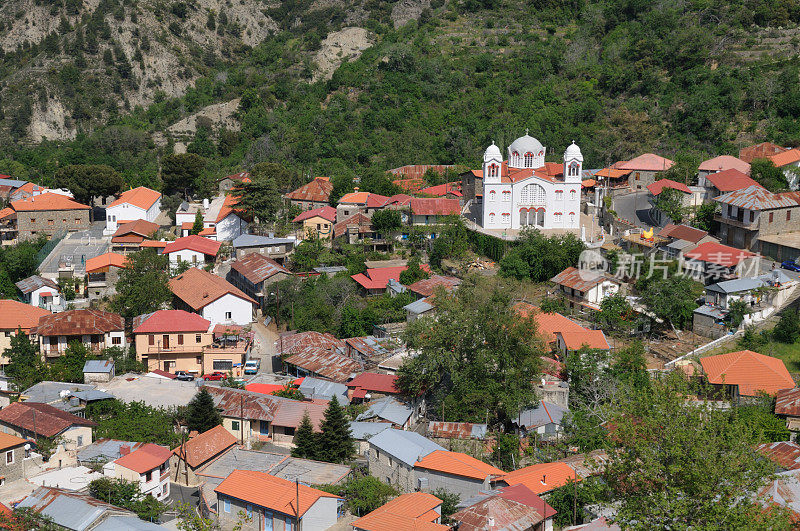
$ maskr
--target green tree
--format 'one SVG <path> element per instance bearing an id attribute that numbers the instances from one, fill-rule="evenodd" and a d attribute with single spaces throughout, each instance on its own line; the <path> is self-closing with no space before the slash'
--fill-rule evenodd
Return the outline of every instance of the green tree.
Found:
<path id="1" fill-rule="evenodd" d="M 382 236 L 393 245 L 395 236 L 400 229 L 402 225 L 400 212 L 396 210 L 387 209 L 378 210 L 372 214 L 371 221 L 372 225 L 375 231 Z"/>
<path id="2" fill-rule="evenodd" d="M 142 495 L 138 483 L 116 478 L 99 478 L 89 483 L 89 492 L 92 497 L 135 512 L 140 519 L 147 521 L 156 521 L 166 511 L 167 507 L 150 495 Z"/>
<path id="3" fill-rule="evenodd" d="M 319 459 L 334 463 L 344 463 L 350 460 L 354 452 L 354 443 L 350 429 L 349 421 L 343 408 L 338 404 L 338 399 L 334 395 L 325 411 L 321 426 L 321 433 L 319 439 Z"/>
<path id="4" fill-rule="evenodd" d="M 773 330 L 773 337 L 778 341 L 789 344 L 795 343 L 800 337 L 800 314 L 796 309 L 788 308 L 782 312 L 779 320 Z"/>
<path id="5" fill-rule="evenodd" d="M 448 517 L 458 510 L 458 505 L 461 500 L 459 494 L 451 492 L 443 488 L 437 488 L 430 493 L 442 501 L 441 513 L 442 517 L 442 522 L 446 525 L 452 524 L 452 521 Z"/>
<path id="6" fill-rule="evenodd" d="M 695 301 L 702 293 L 703 288 L 701 284 L 686 276 L 673 275 L 662 279 L 658 279 L 647 284 L 642 294 L 642 299 L 650 311 L 658 317 L 669 323 L 675 328 L 684 328 L 691 324 L 694 309 L 698 306 Z"/>
<path id="7" fill-rule="evenodd" d="M 120 193 L 123 189 L 125 183 L 121 175 L 111 167 L 107 165 L 76 164 L 67 166 L 58 170 L 55 175 L 55 186 L 69 189 L 79 203 L 93 205 L 95 197 L 106 197 Z"/>
<path id="8" fill-rule="evenodd" d="M 347 509 L 356 516 L 362 516 L 380 507 L 399 494 L 395 488 L 382 482 L 374 476 L 367 475 L 353 478 L 342 485 L 323 485 L 318 487 L 322 490 L 335 494 L 345 498 Z"/>
<path id="9" fill-rule="evenodd" d="M 543 345 L 536 333 L 536 324 L 532 317 L 522 318 L 511 306 L 514 289 L 491 284 L 485 279 L 470 277 L 464 281 L 456 292 L 437 296 L 437 319 L 423 318 L 409 324 L 405 336 L 409 348 L 419 353 L 404 362 L 399 371 L 397 384 L 406 396 L 416 397 L 423 393 L 429 394 L 432 411 L 442 412 L 442 420 L 453 421 L 487 422 L 494 426 L 505 424 L 521 410 L 534 404 L 531 382 L 539 372 L 540 357 L 543 353 Z"/>
<path id="10" fill-rule="evenodd" d="M 294 457 L 316 460 L 321 452 L 319 434 L 315 433 L 313 427 L 311 420 L 307 411 L 306 411 L 297 430 L 293 441 L 295 446 L 291 453 Z"/>
<path id="11" fill-rule="evenodd" d="M 0 264 L 0 298 L 7 299 L 16 299 L 18 295 L 18 291 L 17 288 L 3 264 Z"/>
<path id="12" fill-rule="evenodd" d="M 180 193 L 187 199 L 196 191 L 202 188 L 201 175 L 207 164 L 207 160 L 201 156 L 193 153 L 185 153 L 183 154 L 171 154 L 163 157 L 162 161 L 161 178 L 163 187 L 162 191 L 164 195 L 170 195 L 176 193 Z"/>
<path id="13" fill-rule="evenodd" d="M 585 508 L 605 501 L 606 497 L 604 485 L 595 477 L 589 477 L 582 481 L 576 482 L 570 479 L 566 484 L 553 490 L 547 498 L 547 503 L 557 511 L 553 522 L 560 527 L 565 527 L 578 524 L 587 520 L 591 513 Z"/>
<path id="14" fill-rule="evenodd" d="M 653 203 L 654 207 L 658 209 L 675 223 L 682 223 L 686 209 L 683 204 L 684 192 L 671 188 L 663 188 L 661 193 L 654 197 Z"/>
<path id="15" fill-rule="evenodd" d="M 194 222 L 190 232 L 191 235 L 197 235 L 204 230 L 204 222 L 202 213 L 198 210 L 196 214 Z"/>
<path id="16" fill-rule="evenodd" d="M 407 286 L 421 280 L 428 278 L 430 275 L 420 267 L 420 263 L 418 257 L 412 257 L 407 264 L 407 268 L 400 273 L 399 279 L 400 283 Z"/>
<path id="17" fill-rule="evenodd" d="M 731 302 L 728 307 L 728 317 L 730 321 L 730 325 L 733 330 L 738 329 L 738 328 L 744 320 L 745 316 L 750 313 L 749 305 L 745 300 L 737 299 Z"/>
<path id="18" fill-rule="evenodd" d="M 546 237 L 536 230 L 525 229 L 522 233 L 514 246 L 500 262 L 500 275 L 521 280 L 528 279 L 538 282 L 546 281 L 565 269 L 577 263 L 584 246 L 582 242 L 572 234 L 561 236 Z"/>
<path id="19" fill-rule="evenodd" d="M 238 181 L 229 193 L 238 198 L 237 209 L 249 217 L 257 219 L 260 223 L 268 223 L 275 220 L 282 206 L 282 198 L 275 179 L 268 175 L 258 177 L 251 175 L 251 182 Z"/>
<path id="20" fill-rule="evenodd" d="M 564 314 L 568 313 L 569 309 L 567 307 L 564 299 L 560 297 L 550 296 L 542 299 L 539 305 L 540 310 L 544 313 L 557 313 Z"/>
<path id="21" fill-rule="evenodd" d="M 459 216 L 446 216 L 438 232 L 437 236 L 433 241 L 433 247 L 430 254 L 430 261 L 431 265 L 437 268 L 441 266 L 441 261 L 445 259 L 458 259 L 464 256 L 469 247 L 469 237 L 468 230 Z M 424 226 L 419 229 L 425 231 Z"/>
<path id="22" fill-rule="evenodd" d="M 518 436 L 512 433 L 498 433 L 495 444 L 493 448 L 491 461 L 498 467 L 505 470 L 515 470 L 519 461 L 519 457 L 520 441 Z"/>
<path id="23" fill-rule="evenodd" d="M 711 203 L 706 203 L 697 208 L 694 215 L 694 219 L 692 223 L 696 228 L 709 232 L 711 232 L 713 228 L 713 222 L 717 207 L 717 203 L 713 202 Z"/>
<path id="24" fill-rule="evenodd" d="M 189 430 L 195 430 L 202 433 L 222 424 L 222 418 L 214 403 L 213 399 L 207 389 L 203 388 L 192 398 L 187 407 L 186 418 L 187 426 Z"/>
<path id="25" fill-rule="evenodd" d="M 765 188 L 772 192 L 779 192 L 788 189 L 788 183 L 782 170 L 776 167 L 772 161 L 768 159 L 754 159 L 751 163 L 751 172 L 750 176 Z"/>
<path id="26" fill-rule="evenodd" d="M 151 442 L 172 448 L 178 446 L 181 442 L 180 436 L 174 430 L 178 415 L 176 410 L 152 407 L 140 402 L 134 402 L 124 403 L 114 399 L 94 402 L 89 404 L 86 409 L 86 416 L 99 424 L 94 433 L 99 438 L 108 438 L 131 441 Z"/>
<path id="27" fill-rule="evenodd" d="M 601 309 L 595 316 L 597 324 L 607 333 L 623 335 L 630 331 L 635 325 L 636 314 L 633 310 L 625 297 L 621 294 L 614 295 L 605 297 L 601 302 Z"/>
<path id="28" fill-rule="evenodd" d="M 121 270 L 116 287 L 116 294 L 111 303 L 112 309 L 128 319 L 160 309 L 163 305 L 172 300 L 172 294 L 169 288 L 168 261 L 167 256 L 157 254 L 153 248 L 147 248 L 127 256 L 126 267 Z"/>
<path id="29" fill-rule="evenodd" d="M 63 354 L 50 363 L 49 368 L 49 377 L 56 381 L 79 383 L 83 383 L 83 368 L 87 359 L 91 356 L 87 347 L 79 341 L 76 340 L 71 342 Z"/>
<path id="30" fill-rule="evenodd" d="M 7 375 L 12 378 L 17 390 L 24 390 L 46 378 L 46 370 L 42 365 L 38 344 L 31 341 L 27 334 L 18 329 L 10 339 L 10 347 L 4 350 L 3 354 L 9 361 L 4 370 Z"/>
<path id="31" fill-rule="evenodd" d="M 252 180 L 272 179 L 280 192 L 288 192 L 294 190 L 302 184 L 299 174 L 295 171 L 280 164 L 268 162 L 262 162 L 254 165 L 250 172 Z"/>

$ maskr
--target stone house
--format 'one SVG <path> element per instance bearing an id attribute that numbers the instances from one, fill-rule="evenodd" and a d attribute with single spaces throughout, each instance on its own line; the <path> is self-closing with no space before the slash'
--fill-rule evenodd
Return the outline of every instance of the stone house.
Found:
<path id="1" fill-rule="evenodd" d="M 375 476 L 383 482 L 395 486 L 402 492 L 412 492 L 420 489 L 414 465 L 420 460 L 432 452 L 445 449 L 432 441 L 414 432 L 391 429 L 386 429 L 374 435 L 368 439 L 369 451 L 367 456 L 370 475 Z"/>
<path id="2" fill-rule="evenodd" d="M 10 207 L 16 212 L 17 238 L 23 240 L 35 238 L 41 235 L 51 236 L 61 231 L 73 232 L 88 229 L 90 225 L 90 207 L 76 202 L 65 195 L 49 192 L 12 202 Z"/>
<path id="3" fill-rule="evenodd" d="M 0 411 L 0 428 L 3 432 L 27 439 L 32 438 L 44 437 L 50 439 L 60 437 L 65 450 L 69 451 L 77 449 L 92 443 L 92 429 L 96 423 L 58 409 L 48 404 L 27 402 L 14 402 Z"/>
<path id="4" fill-rule="evenodd" d="M 86 270 L 86 289 L 89 300 L 95 300 L 104 297 L 113 295 L 117 292 L 115 288 L 121 270 L 127 267 L 127 258 L 123 255 L 117 253 L 109 252 L 86 260 L 85 268 Z"/>
<path id="5" fill-rule="evenodd" d="M 21 302 L 8 299 L 0 299 L 0 365 L 5 365 L 10 362 L 3 354 L 11 345 L 11 338 L 15 336 L 18 330 L 30 336 L 31 330 L 37 326 L 40 318 L 51 314 L 48 310 L 25 304 Z"/>
<path id="6" fill-rule="evenodd" d="M 722 210 L 713 217 L 719 224 L 719 240 L 724 244 L 743 249 L 758 251 L 771 256 L 775 256 L 774 250 L 764 243 L 764 238 L 770 236 L 778 236 L 778 242 L 782 233 L 796 231 L 800 220 L 800 192 L 773 193 L 759 186 L 754 185 L 747 188 L 730 192 L 714 198 Z M 767 242 L 774 243 L 771 238 Z"/>
<path id="7" fill-rule="evenodd" d="M 84 379 L 84 383 L 101 383 L 111 381 L 115 375 L 115 364 L 112 358 L 108 360 L 87 360 L 83 368 Z"/>
<path id="8" fill-rule="evenodd" d="M 9 433 L 0 433 L 0 466 L 0 486 L 4 485 L 8 482 L 16 481 L 25 478 L 25 472 L 23 464 L 24 460 L 30 459 L 34 456 L 30 450 L 31 446 L 28 440 Z"/>
<path id="9" fill-rule="evenodd" d="M 250 234 L 243 234 L 233 240 L 232 245 L 235 252 L 236 258 L 241 258 L 246 255 L 252 253 L 258 253 L 268 257 L 282 264 L 285 259 L 292 251 L 297 243 L 297 239 L 293 237 L 281 238 L 277 238 L 272 234 L 266 236 L 262 236 Z"/>
<path id="10" fill-rule="evenodd" d="M 172 453 L 168 448 L 151 443 L 147 443 L 131 452 L 129 448 L 122 447 L 123 455 L 116 460 L 106 463 L 103 467 L 103 474 L 107 477 L 126 480 L 138 484 L 140 492 L 144 495 L 151 495 L 159 501 L 165 501 L 170 495 L 170 471 L 169 466 Z"/>
<path id="11" fill-rule="evenodd" d="M 592 275 L 585 278 L 577 268 L 569 267 L 551 279 L 556 285 L 556 294 L 564 297 L 570 308 L 599 310 L 603 299 L 618 293 L 621 287 L 621 282 L 611 277 L 603 275 Z"/>
<path id="12" fill-rule="evenodd" d="M 272 284 L 289 278 L 292 274 L 291 272 L 273 260 L 263 255 L 256 253 L 251 253 L 238 259 L 231 264 L 231 268 L 228 274 L 228 281 L 248 295 L 258 303 L 260 308 L 264 308 L 268 300 L 269 294 L 268 287 Z"/>
<path id="13" fill-rule="evenodd" d="M 231 189 L 235 184 L 240 183 L 247 183 L 251 182 L 250 176 L 250 172 L 240 172 L 240 173 L 228 175 L 218 180 L 218 190 L 221 192 L 225 192 Z"/>
<path id="14" fill-rule="evenodd" d="M 658 180 L 660 174 L 669 169 L 674 165 L 673 161 L 652 153 L 645 153 L 617 166 L 617 169 L 630 172 L 628 179 L 628 184 L 631 191 L 636 191 L 644 189 L 649 185 Z"/>
<path id="15" fill-rule="evenodd" d="M 310 182 L 291 192 L 284 195 L 284 199 L 288 201 L 293 205 L 298 206 L 301 210 L 306 211 L 322 208 L 328 206 L 329 196 L 333 189 L 333 185 L 328 177 L 317 177 Z"/>
<path id="16" fill-rule="evenodd" d="M 172 481 L 187 486 L 198 486 L 202 481 L 195 472 L 201 468 L 237 443 L 236 437 L 221 425 L 219 425 L 198 435 L 191 437 L 181 445 L 172 450 L 171 464 L 172 476 Z"/>
<path id="17" fill-rule="evenodd" d="M 82 342 L 94 354 L 108 347 L 116 347 L 125 348 L 124 320 L 119 314 L 93 309 L 79 309 L 66 311 L 41 317 L 35 331 L 39 341 L 40 352 L 47 358 L 61 356 L 72 341 Z"/>

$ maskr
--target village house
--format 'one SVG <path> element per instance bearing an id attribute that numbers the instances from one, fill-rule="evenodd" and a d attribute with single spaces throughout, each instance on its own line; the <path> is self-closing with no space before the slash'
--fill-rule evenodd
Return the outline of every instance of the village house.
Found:
<path id="1" fill-rule="evenodd" d="M 800 149 L 794 148 L 782 152 L 771 155 L 767 157 L 775 166 L 783 171 L 790 189 L 793 190 L 798 190 L 798 180 L 800 177 Z"/>
<path id="2" fill-rule="evenodd" d="M 26 439 L 44 437 L 51 440 L 57 437 L 61 438 L 61 443 L 68 452 L 92 443 L 92 429 L 96 423 L 58 409 L 48 404 L 29 402 L 15 402 L 0 410 L 0 426 L 4 433 L 14 435 Z"/>
<path id="3" fill-rule="evenodd" d="M 250 173 L 248 172 L 240 172 L 240 173 L 228 175 L 222 178 L 217 181 L 218 187 L 219 192 L 226 192 L 231 189 L 235 185 L 239 183 L 247 184 L 251 182 Z"/>
<path id="4" fill-rule="evenodd" d="M 132 451 L 122 446 L 122 457 L 107 463 L 103 467 L 103 473 L 106 477 L 120 479 L 135 483 L 143 495 L 152 495 L 156 500 L 165 501 L 170 495 L 170 471 L 169 466 L 172 453 L 168 448 L 151 443 L 147 443 Z"/>
<path id="5" fill-rule="evenodd" d="M 215 324 L 228 324 L 247 325 L 252 323 L 256 301 L 227 281 L 206 271 L 196 268 L 191 268 L 181 274 L 169 280 L 169 286 L 174 296 L 173 305 L 176 309 L 181 309 L 198 314 Z"/>
<path id="6" fill-rule="evenodd" d="M 296 377 L 311 376 L 323 378 L 342 383 L 347 381 L 354 375 L 362 372 L 363 368 L 361 363 L 341 353 L 330 350 L 326 345 L 310 345 L 292 349 L 291 354 L 282 359 L 287 373 Z"/>
<path id="7" fill-rule="evenodd" d="M 118 440 L 116 439 L 101 438 L 89 445 L 80 448 L 77 452 L 77 462 L 80 466 L 84 466 L 102 469 L 102 466 L 109 462 L 113 461 L 148 443 L 140 442 Z"/>
<path id="8" fill-rule="evenodd" d="M 435 308 L 432 298 L 423 298 L 406 305 L 402 308 L 407 312 L 406 322 L 410 323 L 420 318 L 432 316 L 434 314 Z"/>
<path id="9" fill-rule="evenodd" d="M 566 484 L 570 481 L 580 481 L 575 470 L 567 464 L 562 462 L 536 464 L 506 473 L 499 477 L 494 478 L 493 483 L 495 487 L 523 485 L 538 495 L 546 494 Z"/>
<path id="10" fill-rule="evenodd" d="M 326 206 L 303 212 L 294 218 L 292 222 L 299 225 L 298 230 L 300 239 L 313 239 L 317 238 L 325 240 L 333 238 L 333 229 L 336 219 L 336 209 L 330 206 Z"/>
<path id="11" fill-rule="evenodd" d="M 701 162 L 698 168 L 699 185 L 703 187 L 703 179 L 712 174 L 723 172 L 732 169 L 747 175 L 750 175 L 750 164 L 736 157 L 728 155 L 721 155 Z"/>
<path id="12" fill-rule="evenodd" d="M 461 189 L 462 184 L 461 180 L 423 188 L 417 192 L 423 196 L 439 197 L 443 198 L 460 200 L 463 196 Z"/>
<path id="13" fill-rule="evenodd" d="M 162 194 L 156 191 L 145 187 L 139 187 L 123 192 L 118 199 L 106 206 L 106 227 L 103 234 L 114 234 L 121 225 L 138 220 L 143 220 L 151 223 L 155 222 L 161 212 L 160 207 Z"/>
<path id="14" fill-rule="evenodd" d="M 421 459 L 435 451 L 446 451 L 443 447 L 415 432 L 390 429 L 386 429 L 379 432 L 368 439 L 368 458 L 369 474 L 387 484 L 395 486 L 402 492 L 411 492 L 424 489 L 424 482 L 418 482 L 414 465 Z"/>
<path id="15" fill-rule="evenodd" d="M 413 198 L 410 202 L 410 224 L 416 226 L 438 225 L 444 222 L 447 216 L 458 216 L 462 210 L 458 199 L 435 198 Z"/>
<path id="16" fill-rule="evenodd" d="M 219 524 L 223 531 L 229 531 L 236 527 L 241 530 L 290 529 L 325 530 L 336 524 L 340 506 L 344 500 L 335 495 L 262 472 L 245 470 L 235 470 L 216 487 Z M 239 513 L 245 514 L 248 518 L 242 521 Z"/>
<path id="17" fill-rule="evenodd" d="M 756 397 L 762 392 L 775 396 L 781 389 L 791 389 L 795 387 L 794 381 L 791 377 L 782 360 L 747 350 L 705 357 L 700 359 L 700 365 L 705 379 L 727 400 L 738 401 L 743 397 Z"/>
<path id="18" fill-rule="evenodd" d="M 617 169 L 630 172 L 628 179 L 628 184 L 631 191 L 641 190 L 656 181 L 661 173 L 669 169 L 674 165 L 673 161 L 652 153 L 645 153 L 619 165 Z"/>
<path id="19" fill-rule="evenodd" d="M 94 384 L 49 381 L 45 380 L 37 383 L 21 392 L 19 396 L 19 402 L 48 404 L 62 411 L 81 417 L 85 417 L 85 408 L 88 403 L 110 399 L 114 399 L 112 395 L 98 390 Z M 102 363 L 102 360 L 89 360 Z"/>
<path id="20" fill-rule="evenodd" d="M 372 225 L 371 218 L 362 212 L 358 212 L 349 217 L 343 218 L 337 213 L 338 222 L 333 227 L 333 234 L 334 238 L 344 238 L 345 242 L 352 245 L 369 243 L 374 250 L 385 249 L 388 247 L 389 243 L 385 240 L 384 236 L 377 233 Z"/>
<path id="21" fill-rule="evenodd" d="M 9 360 L 4 354 L 5 350 L 11 347 L 11 338 L 15 336 L 19 330 L 30 337 L 32 335 L 31 330 L 38 326 L 39 319 L 50 314 L 48 310 L 29 305 L 18 301 L 7 299 L 0 299 L 0 365 L 4 366 L 8 364 Z M 32 341 L 36 341 L 35 337 L 32 337 Z"/>
<path id="22" fill-rule="evenodd" d="M 258 253 L 268 257 L 282 264 L 287 256 L 291 253 L 297 243 L 297 239 L 293 237 L 281 238 L 276 238 L 271 234 L 268 236 L 263 236 L 248 234 L 243 234 L 233 240 L 232 245 L 237 259 L 251 253 Z"/>
<path id="23" fill-rule="evenodd" d="M 694 250 L 699 245 L 708 242 L 718 243 L 717 239 L 711 236 L 705 231 L 683 224 L 676 225 L 669 223 L 659 231 L 658 236 L 667 240 L 662 246 L 662 250 L 671 258 L 677 258 L 680 254 Z"/>
<path id="24" fill-rule="evenodd" d="M 127 259 L 125 255 L 109 252 L 92 258 L 87 259 L 85 264 L 86 276 L 85 284 L 88 297 L 90 301 L 114 295 L 116 291 L 115 287 L 121 270 L 127 268 Z"/>
<path id="25" fill-rule="evenodd" d="M 198 235 L 216 241 L 231 241 L 247 232 L 248 223 L 235 208 L 239 198 L 234 196 L 220 194 L 211 200 L 205 199 L 200 203 L 194 202 L 190 203 L 186 202 L 182 203 L 176 212 L 175 221 L 182 237 L 189 236 L 198 215 L 202 218 L 203 229 Z"/>
<path id="26" fill-rule="evenodd" d="M 82 370 L 85 384 L 98 383 L 106 383 L 112 380 L 115 375 L 115 363 L 113 359 L 109 359 L 107 360 L 87 360 L 84 365 Z"/>
<path id="27" fill-rule="evenodd" d="M 172 471 L 172 481 L 187 486 L 197 486 L 202 482 L 195 472 L 219 456 L 237 443 L 237 438 L 221 425 L 215 427 L 200 434 L 196 435 L 172 450 L 170 467 Z"/>
<path id="28" fill-rule="evenodd" d="M 192 235 L 184 237 L 178 238 L 174 241 L 167 244 L 161 252 L 169 257 L 170 266 L 173 271 L 177 270 L 181 263 L 187 263 L 192 267 L 205 267 L 214 264 L 221 245 L 220 242 L 197 235 Z"/>
<path id="29" fill-rule="evenodd" d="M 9 176 L 5 175 L 0 175 L 0 199 L 7 201 L 9 200 L 12 193 L 13 192 L 28 183 L 28 181 L 22 180 L 13 179 Z"/>
<path id="30" fill-rule="evenodd" d="M 553 437 L 561 431 L 564 416 L 569 412 L 568 408 L 542 400 L 535 408 L 531 408 L 521 412 L 516 419 L 511 422 L 517 427 L 521 437 L 532 433 L 547 437 Z"/>
<path id="31" fill-rule="evenodd" d="M 159 226 L 155 223 L 142 219 L 118 225 L 119 226 L 113 234 L 111 240 L 111 248 L 112 252 L 123 254 L 128 254 L 141 250 L 143 242 L 150 239 L 158 230 Z"/>
<path id="32" fill-rule="evenodd" d="M 800 388 L 795 387 L 787 389 L 780 389 L 777 393 L 774 411 L 775 415 L 785 419 L 788 430 L 794 433 L 800 432 Z"/>
<path id="33" fill-rule="evenodd" d="M 733 168 L 714 173 L 711 173 L 699 179 L 699 186 L 704 188 L 705 192 L 705 199 L 712 199 L 726 193 L 745 189 L 751 186 L 761 187 L 761 185 L 747 174 Z"/>
<path id="34" fill-rule="evenodd" d="M 35 307 L 52 309 L 55 306 L 61 305 L 62 299 L 59 286 L 55 281 L 38 275 L 34 275 L 15 283 L 18 289 L 22 292 L 23 300 L 30 305 Z"/>
<path id="35" fill-rule="evenodd" d="M 17 214 L 13 209 L 9 207 L 0 209 L 0 245 L 6 246 L 11 245 L 15 245 L 17 241 Z"/>
<path id="36" fill-rule="evenodd" d="M 65 195 L 50 192 L 11 202 L 10 206 L 16 214 L 17 240 L 25 240 L 35 238 L 40 235 L 51 236 L 62 231 L 69 232 L 79 231 L 88 229 L 90 225 L 90 207 L 76 202 Z"/>
<path id="37" fill-rule="evenodd" d="M 395 428 L 403 430 L 409 430 L 421 419 L 424 412 L 424 402 L 415 403 L 411 404 L 404 402 L 393 396 L 386 396 L 369 402 L 369 408 L 365 411 L 356 417 L 357 421 L 389 422 Z"/>
<path id="38" fill-rule="evenodd" d="M 753 145 L 740 149 L 739 154 L 739 159 L 749 163 L 758 158 L 763 159 L 767 158 L 772 155 L 783 152 L 789 149 L 782 147 L 770 142 L 763 142 L 758 144 Z"/>
<path id="39" fill-rule="evenodd" d="M 358 519 L 351 524 L 354 531 L 385 531 L 407 529 L 407 530 L 446 531 L 451 530 L 449 526 L 441 524 L 442 500 L 430 494 L 421 492 L 414 492 L 401 495 Z"/>
<path id="40" fill-rule="evenodd" d="M 369 439 L 378 433 L 387 429 L 391 429 L 392 424 L 387 422 L 353 421 L 350 424 L 351 435 L 356 445 L 356 453 L 359 457 L 368 458 L 369 446 Z"/>
<path id="41" fill-rule="evenodd" d="M 335 396 L 339 404 L 345 406 L 350 404 L 350 400 L 348 396 L 348 387 L 344 384 L 322 379 L 311 377 L 304 377 L 297 390 L 307 399 L 312 400 L 322 400 L 329 401 Z M 250 384 L 254 386 L 259 384 Z"/>
<path id="42" fill-rule="evenodd" d="M 367 402 L 388 396 L 399 396 L 400 392 L 395 386 L 397 376 L 393 375 L 367 372 L 363 372 L 345 384 L 348 389 L 348 395 L 351 401 L 360 402 Z"/>
<path id="43" fill-rule="evenodd" d="M 485 440 L 488 428 L 486 424 L 480 424 L 464 422 L 429 421 L 427 429 L 427 437 L 435 441 L 452 440 Z"/>
<path id="44" fill-rule="evenodd" d="M 39 454 L 34 454 L 31 450 L 32 445 L 29 440 L 9 433 L 0 433 L 0 470 L 0 487 L 4 486 L 5 484 L 25 478 L 24 461 L 31 459 Z"/>
<path id="45" fill-rule="evenodd" d="M 88 348 L 92 353 L 96 353 L 108 347 L 125 347 L 124 319 L 118 314 L 94 309 L 78 309 L 42 316 L 34 332 L 38 336 L 40 352 L 48 358 L 61 356 L 73 341 L 78 341 Z"/>
<path id="46" fill-rule="evenodd" d="M 330 194 L 333 189 L 333 185 L 328 177 L 317 177 L 310 182 L 291 192 L 284 195 L 284 198 L 293 205 L 298 206 L 301 210 L 306 211 L 318 209 L 328 206 Z"/>
<path id="47" fill-rule="evenodd" d="M 569 267 L 549 280 L 556 285 L 555 295 L 564 297 L 569 308 L 584 311 L 584 309 L 598 311 L 603 300 L 607 297 L 617 294 L 621 286 L 621 282 L 615 278 L 600 274 L 588 275 L 582 274 L 576 267 Z"/>
<path id="48" fill-rule="evenodd" d="M 382 206 L 388 198 L 382 195 L 359 191 L 358 187 L 355 187 L 353 192 L 343 195 L 339 200 L 337 204 L 337 219 L 346 219 L 358 213 L 367 214 L 369 204 L 374 209 Z"/>
<path id="49" fill-rule="evenodd" d="M 744 249 L 754 250 L 770 256 L 778 257 L 778 253 L 784 233 L 796 232 L 800 211 L 800 196 L 797 192 L 773 193 L 759 186 L 754 185 L 747 188 L 726 193 L 714 198 L 722 210 L 713 217 L 719 224 L 719 235 L 721 243 Z"/>
<path id="50" fill-rule="evenodd" d="M 491 529 L 542 531 L 553 531 L 553 517 L 558 513 L 549 504 L 524 485 L 515 485 L 483 493 L 462 502 L 457 506 L 461 509 L 450 516 L 460 531 L 479 531 Z"/>
<path id="51" fill-rule="evenodd" d="M 438 275 L 434 274 L 428 278 L 422 279 L 407 286 L 407 290 L 413 293 L 420 298 L 425 298 L 430 297 L 435 294 L 438 288 L 442 288 L 446 291 L 450 291 L 461 285 L 461 279 L 451 276 Z"/>
<path id="52" fill-rule="evenodd" d="M 375 369 L 379 363 L 391 356 L 401 348 L 400 343 L 389 337 L 379 338 L 373 335 L 368 336 L 348 338 L 344 339 L 345 345 L 345 354 L 361 363 L 368 369 Z"/>
<path id="53" fill-rule="evenodd" d="M 368 295 L 380 295 L 386 292 L 387 287 L 391 281 L 399 284 L 400 274 L 407 269 L 408 266 L 391 266 L 393 267 L 369 268 L 363 273 L 359 273 L 355 275 L 351 275 L 351 278 L 365 290 Z M 421 264 L 420 266 L 423 271 L 430 273 L 431 271 L 428 264 Z"/>
<path id="54" fill-rule="evenodd" d="M 699 245 L 691 251 L 682 253 L 685 259 L 684 266 L 685 273 L 699 281 L 711 282 L 722 279 L 732 279 L 746 276 L 753 271 L 757 272 L 759 257 L 748 251 L 731 247 L 714 242 L 707 242 Z"/>
<path id="55" fill-rule="evenodd" d="M 669 219 L 667 215 L 657 207 L 657 198 L 666 190 L 676 190 L 681 193 L 680 198 L 681 202 L 680 205 L 685 208 L 698 205 L 701 198 L 696 201 L 693 192 L 687 185 L 668 179 L 660 179 L 648 185 L 647 184 L 648 196 L 648 200 L 651 205 L 650 213 L 653 220 L 657 225 L 661 225 L 665 219 Z"/>
<path id="56" fill-rule="evenodd" d="M 252 253 L 239 258 L 232 263 L 227 278 L 231 283 L 257 302 L 262 309 L 266 306 L 270 294 L 268 286 L 291 277 L 292 273 L 288 270 L 273 260 L 263 255 L 256 253 Z"/>

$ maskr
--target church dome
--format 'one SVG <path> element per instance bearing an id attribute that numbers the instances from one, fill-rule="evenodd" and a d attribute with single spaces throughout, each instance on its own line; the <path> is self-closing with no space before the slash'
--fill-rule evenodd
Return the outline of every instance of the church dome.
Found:
<path id="1" fill-rule="evenodd" d="M 564 153 L 564 161 L 571 160 L 575 160 L 583 161 L 583 157 L 580 149 L 578 145 L 573 141 L 571 145 L 569 145 Z"/>
<path id="2" fill-rule="evenodd" d="M 545 150 L 543 146 L 536 138 L 530 136 L 527 134 L 516 139 L 509 147 L 509 153 L 517 152 L 520 156 L 524 156 L 527 153 L 531 153 L 537 155 Z"/>
<path id="3" fill-rule="evenodd" d="M 502 160 L 502 155 L 500 150 L 498 146 L 493 142 L 486 150 L 484 156 L 484 161 L 492 160 L 493 159 L 497 159 Z"/>

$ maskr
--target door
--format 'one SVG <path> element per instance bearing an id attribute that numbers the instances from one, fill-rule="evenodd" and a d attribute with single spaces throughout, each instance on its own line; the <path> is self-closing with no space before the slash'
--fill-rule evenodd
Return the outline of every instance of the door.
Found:
<path id="1" fill-rule="evenodd" d="M 260 435 L 264 436 L 268 436 L 269 434 L 269 425 L 268 421 L 261 420 L 260 423 Z"/>
<path id="2" fill-rule="evenodd" d="M 162 338 L 162 348 L 167 349 L 169 348 L 169 335 L 163 335 Z"/>

